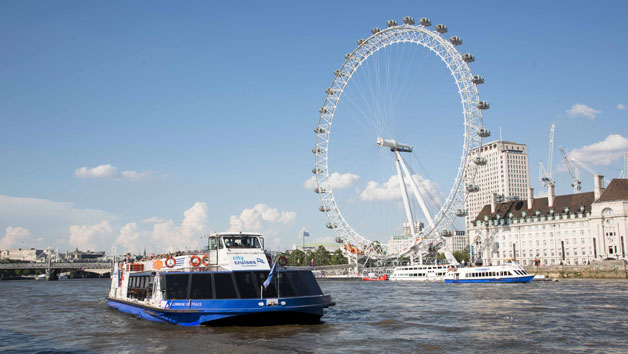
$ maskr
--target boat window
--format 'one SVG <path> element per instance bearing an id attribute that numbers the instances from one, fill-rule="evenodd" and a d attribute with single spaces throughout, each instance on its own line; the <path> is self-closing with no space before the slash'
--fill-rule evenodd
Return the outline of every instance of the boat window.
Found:
<path id="1" fill-rule="evenodd" d="M 188 290 L 189 274 L 185 273 L 186 274 L 166 274 L 166 299 L 188 299 Z"/>
<path id="2" fill-rule="evenodd" d="M 216 299 L 231 299 L 238 298 L 231 274 L 232 273 L 214 273 L 214 281 L 215 287 Z"/>
<path id="3" fill-rule="evenodd" d="M 296 292 L 293 287 L 290 280 L 292 280 L 292 276 L 294 272 L 280 272 L 276 275 L 279 286 L 279 297 L 291 297 L 296 296 Z"/>
<path id="4" fill-rule="evenodd" d="M 323 294 L 314 276 L 311 271 L 299 271 L 298 274 L 301 281 L 306 292 L 304 295 L 321 295 Z"/>
<path id="5" fill-rule="evenodd" d="M 256 236 L 240 235 L 234 235 L 230 236 L 222 236 L 226 247 L 229 248 L 261 248 L 259 240 Z"/>
<path id="6" fill-rule="evenodd" d="M 268 298 L 275 298 L 277 297 L 277 293 L 276 286 L 275 287 L 276 280 L 271 281 L 271 282 L 268 287 L 262 290 L 263 292 L 263 297 Z M 257 279 L 257 288 L 260 288 L 268 277 L 269 271 L 256 271 L 254 273 Z"/>
<path id="7" fill-rule="evenodd" d="M 218 246 L 217 238 L 215 237 L 211 237 L 209 238 L 209 242 L 208 249 L 211 250 L 216 250 Z"/>
<path id="8" fill-rule="evenodd" d="M 199 273 L 197 274 L 192 274 L 192 281 L 190 295 L 190 299 L 213 299 L 212 273 Z"/>
<path id="9" fill-rule="evenodd" d="M 233 272 L 234 277 L 240 294 L 240 298 L 260 298 L 259 287 L 254 273 L 250 271 L 239 271 L 237 272 Z"/>

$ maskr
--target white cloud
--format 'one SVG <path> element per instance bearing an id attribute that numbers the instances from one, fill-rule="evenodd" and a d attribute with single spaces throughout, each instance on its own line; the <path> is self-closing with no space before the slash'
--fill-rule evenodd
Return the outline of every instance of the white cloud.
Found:
<path id="1" fill-rule="evenodd" d="M 615 107 L 620 110 L 624 110 L 628 109 L 628 107 L 623 104 L 619 104 Z"/>
<path id="2" fill-rule="evenodd" d="M 135 181 L 149 176 L 153 173 L 150 171 L 145 171 L 141 172 L 130 170 L 118 171 L 117 167 L 108 164 L 104 164 L 92 168 L 84 167 L 77 169 L 74 173 L 75 177 L 83 179 L 91 178 L 92 179 L 101 179 L 124 180 Z"/>
<path id="3" fill-rule="evenodd" d="M 155 217 L 143 220 L 144 224 L 152 225 L 152 229 L 142 230 L 136 222 L 129 223 L 122 227 L 115 241 L 116 246 L 121 253 L 127 252 L 136 253 L 140 253 L 145 249 L 149 252 L 156 253 L 171 252 L 181 250 L 200 250 L 204 244 L 200 238 L 207 233 L 209 228 L 208 217 L 208 208 L 206 203 L 200 202 L 196 202 L 193 206 L 184 212 L 184 217 L 180 225 L 176 225 L 174 221 L 162 219 Z"/>
<path id="4" fill-rule="evenodd" d="M 167 221 L 167 220 L 159 218 L 155 216 L 148 218 L 143 220 L 143 223 L 152 225 L 162 223 Z"/>
<path id="5" fill-rule="evenodd" d="M 118 218 L 115 214 L 109 213 L 101 210 L 78 208 L 73 203 L 52 201 L 45 199 L 16 197 L 0 195 L 0 230 L 9 226 L 18 225 L 28 229 L 34 236 L 38 234 L 39 238 L 29 240 L 28 247 L 44 248 L 50 246 L 64 250 L 70 247 L 67 243 L 68 227 L 72 225 L 91 225 L 100 223 L 104 220 L 112 221 Z"/>
<path id="6" fill-rule="evenodd" d="M 113 239 L 114 235 L 113 229 L 108 221 L 102 221 L 101 223 L 90 225 L 70 225 L 69 230 L 70 234 L 68 243 L 71 247 L 75 247 L 81 250 L 98 250 L 109 249 Z"/>
<path id="7" fill-rule="evenodd" d="M 151 240 L 151 233 L 148 231 L 138 229 L 137 223 L 133 222 L 134 223 L 129 223 L 120 229 L 120 232 L 115 241 L 116 246 L 120 247 L 120 251 L 125 252 L 130 252 L 134 254 L 138 254 L 142 252 Z M 150 244 L 147 246 L 151 246 Z"/>
<path id="8" fill-rule="evenodd" d="M 613 134 L 608 136 L 602 141 L 576 149 L 569 152 L 568 156 L 576 159 L 590 165 L 596 165 L 607 166 L 613 161 L 622 157 L 625 150 L 628 151 L 628 139 L 618 134 Z"/>
<path id="9" fill-rule="evenodd" d="M 29 245 L 23 243 L 30 235 L 30 230 L 20 227 L 10 227 L 10 226 L 6 228 L 6 232 L 4 236 L 0 240 L 0 249 L 8 249 L 24 247 L 28 247 Z"/>
<path id="10" fill-rule="evenodd" d="M 183 249 L 194 250 L 201 248 L 201 236 L 205 235 L 209 229 L 207 204 L 203 202 L 196 202 L 192 207 L 184 212 L 184 218 L 179 226 L 175 226 L 174 222 L 170 220 L 160 223 L 154 225 L 152 233 L 152 237 L 158 250 L 163 250 L 174 251 Z"/>
<path id="11" fill-rule="evenodd" d="M 573 116 L 584 116 L 593 119 L 599 114 L 601 113 L 601 112 L 583 104 L 575 104 L 568 110 L 567 111 L 568 115 Z"/>
<path id="12" fill-rule="evenodd" d="M 401 190 L 398 175 L 394 175 L 389 178 L 389 180 L 381 184 L 374 181 L 369 181 L 365 189 L 360 194 L 361 200 L 372 201 L 381 201 L 402 199 Z M 414 175 L 413 177 L 419 189 L 419 192 L 423 195 L 423 199 L 429 199 L 425 196 L 429 195 L 435 199 L 436 203 L 441 204 L 441 194 L 438 185 L 434 182 L 428 179 L 423 178 L 418 175 Z M 413 195 L 409 182 L 410 181 L 406 181 L 406 187 L 410 195 Z"/>
<path id="13" fill-rule="evenodd" d="M 296 213 L 292 211 L 287 211 L 279 212 L 276 208 L 272 208 L 264 204 L 257 204 L 252 208 L 244 209 L 239 216 L 233 215 L 230 219 L 230 231 L 238 231 L 261 232 L 273 235 L 277 233 L 276 225 L 293 223 L 296 218 Z"/>
<path id="14" fill-rule="evenodd" d="M 349 187 L 357 183 L 360 177 L 357 175 L 352 173 L 348 173 L 342 174 L 337 172 L 333 172 L 329 177 L 329 179 L 332 189 L 340 189 Z M 307 189 L 313 189 L 317 186 L 316 181 L 316 176 L 312 176 L 305 181 L 304 186 Z"/>

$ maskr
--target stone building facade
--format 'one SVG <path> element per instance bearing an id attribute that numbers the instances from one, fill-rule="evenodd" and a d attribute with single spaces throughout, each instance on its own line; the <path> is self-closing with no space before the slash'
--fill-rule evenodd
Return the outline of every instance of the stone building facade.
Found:
<path id="1" fill-rule="evenodd" d="M 494 202 L 484 206 L 469 228 L 469 240 L 474 260 L 481 259 L 484 264 L 501 264 L 508 259 L 517 259 L 524 265 L 572 265 L 587 264 L 593 260 L 614 259 L 626 259 L 628 219 L 628 179 L 613 179 L 605 189 L 603 176 L 596 175 L 594 192 L 554 196 L 551 188 L 548 197 L 534 199 L 532 188 L 527 200 L 498 203 Z"/>

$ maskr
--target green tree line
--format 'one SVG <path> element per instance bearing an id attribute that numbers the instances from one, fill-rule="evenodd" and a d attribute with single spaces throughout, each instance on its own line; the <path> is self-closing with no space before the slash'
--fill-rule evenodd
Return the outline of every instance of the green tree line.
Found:
<path id="1" fill-rule="evenodd" d="M 298 249 L 284 252 L 279 254 L 277 257 L 285 256 L 288 261 L 288 266 L 312 266 L 312 258 L 316 266 L 328 265 L 347 264 L 348 260 L 343 255 L 341 250 L 339 249 L 331 253 L 322 246 L 318 246 L 317 250 L 304 252 Z"/>

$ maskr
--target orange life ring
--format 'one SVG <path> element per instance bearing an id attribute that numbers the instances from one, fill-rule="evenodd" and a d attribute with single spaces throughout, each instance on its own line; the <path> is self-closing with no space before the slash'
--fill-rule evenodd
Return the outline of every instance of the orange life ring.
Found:
<path id="1" fill-rule="evenodd" d="M 173 258 L 171 257 L 167 257 L 165 261 L 165 265 L 169 268 L 173 268 L 176 264 L 176 260 Z"/>
<path id="2" fill-rule="evenodd" d="M 209 266 L 210 261 L 209 259 L 209 255 L 204 255 L 201 260 L 202 264 L 205 266 Z"/>
<path id="3" fill-rule="evenodd" d="M 195 255 L 190 257 L 190 265 L 193 267 L 198 267 L 201 263 L 201 258 Z"/>
<path id="4" fill-rule="evenodd" d="M 159 260 L 155 260 L 153 264 L 154 269 L 159 270 L 163 267 L 163 263 L 162 261 L 158 259 Z"/>
<path id="5" fill-rule="evenodd" d="M 277 261 L 279 265 L 283 267 L 283 266 L 287 265 L 288 261 L 286 257 L 284 256 L 280 256 Z"/>

